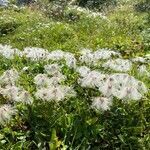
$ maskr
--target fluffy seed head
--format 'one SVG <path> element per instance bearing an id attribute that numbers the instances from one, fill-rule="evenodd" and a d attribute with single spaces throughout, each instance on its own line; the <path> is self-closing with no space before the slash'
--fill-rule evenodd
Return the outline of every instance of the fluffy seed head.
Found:
<path id="1" fill-rule="evenodd" d="M 12 117 L 12 116 L 16 114 L 16 109 L 15 109 L 10 105 L 6 105 L 6 104 L 2 106 L 0 106 L 0 124 L 2 124 L 2 125 L 8 122 L 9 122 Z"/>
<path id="2" fill-rule="evenodd" d="M 100 110 L 104 111 L 109 110 L 111 105 L 112 105 L 112 100 L 110 98 L 102 97 L 94 97 L 92 100 L 92 108 L 97 109 L 95 110 Z"/>

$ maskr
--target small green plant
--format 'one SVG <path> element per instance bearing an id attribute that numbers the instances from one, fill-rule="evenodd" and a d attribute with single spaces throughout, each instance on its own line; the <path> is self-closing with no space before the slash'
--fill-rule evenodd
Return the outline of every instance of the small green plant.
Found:
<path id="1" fill-rule="evenodd" d="M 0 21 L 0 36 L 6 35 L 11 33 L 15 32 L 15 30 L 21 25 L 19 23 L 13 20 L 8 21 L 6 20 L 7 21 L 2 22 L 4 21 Z"/>

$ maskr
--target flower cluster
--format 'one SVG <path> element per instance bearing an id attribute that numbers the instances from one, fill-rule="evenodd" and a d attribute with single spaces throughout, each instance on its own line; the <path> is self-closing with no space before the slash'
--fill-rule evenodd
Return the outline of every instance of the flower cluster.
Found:
<path id="1" fill-rule="evenodd" d="M 89 71 L 88 68 L 86 68 L 87 70 L 84 70 L 85 66 L 81 67 L 76 70 L 80 73 L 80 75 L 83 77 L 78 80 L 79 85 L 80 83 L 82 87 L 95 88 L 101 86 L 101 84 L 104 84 L 105 80 L 106 80 L 108 75 L 106 75 L 94 70 L 95 71 Z M 84 72 L 86 71 L 86 73 Z"/>
<path id="2" fill-rule="evenodd" d="M 8 45 L 4 45 L 0 44 L 0 54 L 5 57 L 9 59 L 13 59 L 15 55 L 21 56 L 21 51 L 17 50 L 19 49 L 14 49 L 10 46 Z"/>
<path id="3" fill-rule="evenodd" d="M 67 77 L 62 72 L 63 66 L 63 62 L 65 62 L 67 67 L 76 72 L 79 73 L 80 77 L 77 81 L 80 86 L 86 88 L 91 88 L 95 89 L 99 92 L 100 96 L 92 98 L 92 102 L 91 107 L 98 110 L 108 110 L 112 104 L 113 97 L 124 100 L 137 100 L 141 99 L 148 90 L 144 83 L 131 76 L 126 72 L 131 71 L 134 66 L 134 62 L 137 66 L 137 70 L 140 75 L 145 75 L 149 78 L 150 74 L 147 68 L 147 63 L 150 59 L 148 54 L 143 57 L 134 58 L 130 60 L 126 59 L 123 59 L 120 53 L 109 49 L 101 49 L 94 51 L 87 49 L 81 50 L 81 55 L 76 60 L 74 54 L 60 50 L 50 51 L 40 48 L 30 47 L 26 48 L 22 51 L 17 50 L 13 49 L 9 46 L 0 45 L 0 55 L 1 55 L 7 58 L 12 59 L 17 55 L 21 58 L 23 57 L 32 61 L 44 61 L 45 66 L 43 66 L 45 72 L 37 74 L 34 78 L 34 82 L 36 86 L 36 92 L 31 94 L 35 95 L 35 98 L 45 101 L 53 101 L 57 102 L 76 96 L 76 93 L 72 86 L 64 85 L 67 81 Z M 19 77 L 19 73 L 14 69 L 6 70 L 0 77 L 0 94 L 6 99 L 10 102 L 14 104 L 20 103 L 27 104 L 32 104 L 33 98 L 28 91 L 25 90 L 21 87 L 16 84 Z M 96 67 L 101 66 L 102 70 L 101 72 L 98 70 L 92 70 L 85 65 Z M 23 73 L 30 68 L 25 66 L 22 70 L 22 74 Z M 113 70 L 120 73 L 110 73 L 108 68 Z M 85 66 L 77 66 L 83 64 Z M 50 64 L 51 60 L 54 63 Z M 79 63 L 76 62 L 79 60 Z"/>
<path id="4" fill-rule="evenodd" d="M 65 99 L 65 98 L 69 98 L 75 96 L 76 94 L 72 87 L 67 86 L 65 85 L 61 85 L 61 82 L 65 80 L 67 78 L 59 71 L 61 71 L 61 67 L 56 64 L 52 64 L 44 66 L 45 70 L 47 74 L 38 74 L 34 79 L 34 83 L 36 84 L 37 88 L 37 92 L 35 94 L 36 98 L 39 99 L 46 101 L 54 101 L 58 102 Z"/>
<path id="5" fill-rule="evenodd" d="M 129 99 L 138 100 L 142 98 L 143 94 L 147 92 L 147 89 L 145 85 L 140 81 L 139 81 L 133 77 L 128 75 L 129 74 L 118 73 L 107 75 L 109 74 L 103 74 L 97 71 L 89 71 L 89 69 L 88 68 L 84 69 L 86 67 L 84 66 L 77 69 L 80 74 L 82 78 L 79 79 L 79 83 L 80 83 L 82 87 L 94 88 L 98 88 L 101 93 L 105 96 L 108 97 L 112 97 L 112 96 L 116 97 L 120 99 Z"/>
<path id="6" fill-rule="evenodd" d="M 0 106 L 0 124 L 3 124 L 9 121 L 12 117 L 12 116 L 16 114 L 16 109 L 10 105 L 4 104 L 6 105 Z"/>
<path id="7" fill-rule="evenodd" d="M 12 69 L 4 72 L 0 77 L 0 95 L 2 95 L 7 101 L 7 103 L 9 103 L 13 104 L 18 103 L 31 104 L 33 101 L 33 99 L 29 93 L 30 92 L 25 91 L 23 88 L 16 86 L 16 82 L 19 77 L 19 73 L 14 69 Z M 0 107 L 0 123 L 3 124 L 5 122 L 9 121 L 14 114 L 15 114 L 16 110 L 13 105 L 8 105 L 4 104 L 4 105 Z"/>
<path id="8" fill-rule="evenodd" d="M 92 50 L 88 49 L 82 49 L 80 53 L 81 53 L 81 56 L 79 57 L 79 61 L 86 64 L 95 66 L 99 65 L 99 62 L 103 64 L 102 66 L 108 68 L 110 68 L 114 70 L 124 72 L 129 71 L 132 67 L 132 62 L 149 63 L 150 61 L 150 59 L 149 54 L 148 54 L 143 57 L 137 57 L 132 59 L 132 61 L 121 59 L 121 54 L 118 52 L 108 49 L 100 49 L 96 51 L 93 52 Z M 54 61 L 58 61 L 65 60 L 66 64 L 69 68 L 76 68 L 77 66 L 77 60 L 73 54 L 69 52 L 65 52 L 61 50 L 57 50 L 50 52 L 49 51 L 42 48 L 32 47 L 28 47 L 21 51 L 17 49 L 13 49 L 11 46 L 7 45 L 1 45 L 0 43 L 0 54 L 5 57 L 11 59 L 13 59 L 16 55 L 20 57 L 24 57 L 29 59 L 33 61 L 39 61 L 41 60 L 46 61 L 50 60 Z M 113 59 L 117 57 L 119 59 Z M 104 63 L 103 61 L 107 61 L 106 60 L 108 61 Z"/>
<path id="9" fill-rule="evenodd" d="M 3 73 L 0 77 L 0 94 L 1 94 L 5 97 L 6 97 L 7 100 L 14 102 L 20 102 L 30 104 L 32 102 L 32 98 L 31 98 L 30 94 L 21 87 L 16 86 L 16 81 L 17 81 L 19 77 L 19 73 L 14 69 L 10 69 L 12 70 L 8 70 Z"/>
<path id="10" fill-rule="evenodd" d="M 102 13 L 90 11 L 89 9 L 81 8 L 83 7 L 69 5 L 67 9 L 69 12 L 72 11 L 77 11 L 79 13 L 85 14 L 86 16 L 91 18 L 92 17 L 97 18 L 95 17 L 99 17 L 103 19 L 108 20 L 108 18 L 104 15 Z"/>
<path id="11" fill-rule="evenodd" d="M 144 83 L 127 74 L 123 74 L 115 73 L 116 74 L 109 75 L 109 76 L 106 81 L 103 85 L 99 87 L 99 91 L 102 92 L 103 95 L 108 96 L 114 96 L 120 99 L 129 99 L 138 100 L 142 98 L 143 94 L 147 92 L 147 89 Z"/>
<path id="12" fill-rule="evenodd" d="M 74 97 L 75 96 L 75 92 L 71 87 L 63 85 L 59 85 L 57 86 L 50 86 L 52 87 L 38 89 L 35 95 L 37 99 L 40 99 L 44 101 L 53 101 L 58 102 L 64 100 L 66 98 Z"/>
<path id="13" fill-rule="evenodd" d="M 26 47 L 22 53 L 23 53 L 23 57 L 24 55 L 25 57 L 30 59 L 34 61 L 40 60 L 43 59 L 43 60 L 47 58 L 48 52 L 47 50 L 40 48 L 31 47 L 27 47 L 27 49 Z"/>
<path id="14" fill-rule="evenodd" d="M 133 62 L 142 63 L 150 63 L 150 55 L 148 54 L 147 54 L 143 57 L 136 57 L 132 59 Z"/>
<path id="15" fill-rule="evenodd" d="M 147 69 L 146 65 L 142 65 L 138 66 L 138 73 L 143 76 L 143 75 L 149 77 L 150 77 L 150 73 Z"/>
<path id="16" fill-rule="evenodd" d="M 49 61 L 47 60 L 57 61 L 64 60 L 66 61 L 66 65 L 71 68 L 75 68 L 76 66 L 76 60 L 73 54 L 68 52 L 64 52 L 60 50 L 52 51 L 53 52 L 48 52 L 47 50 L 40 48 L 25 48 L 23 52 L 22 52 L 25 57 L 30 59 L 34 61 L 42 60 L 46 60 Z"/>
<path id="17" fill-rule="evenodd" d="M 95 97 L 93 98 L 92 99 L 92 108 L 96 109 L 97 110 L 103 110 L 101 111 L 109 110 L 111 105 L 112 105 L 112 99 L 111 98 L 103 97 Z"/>
<path id="18" fill-rule="evenodd" d="M 11 46 L 7 45 L 0 45 L 0 54 L 6 58 L 11 59 L 12 59 L 16 56 L 23 57 L 25 57 L 33 61 L 37 61 L 44 60 L 42 61 L 47 60 L 45 61 L 51 60 L 56 61 L 65 60 L 67 66 L 71 68 L 75 68 L 76 66 L 76 60 L 74 54 L 73 54 L 69 52 L 65 52 L 61 50 L 56 50 L 51 52 L 47 52 L 49 51 L 42 48 L 32 47 L 27 47 L 23 49 L 25 50 L 21 51 L 17 50 L 19 49 L 13 49 Z"/>
<path id="19" fill-rule="evenodd" d="M 57 51 L 53 51 L 50 53 L 49 54 L 47 58 L 49 60 L 57 61 L 61 60 L 65 60 L 66 61 L 66 65 L 70 68 L 75 68 L 76 66 L 76 61 L 75 57 L 72 53 L 68 52 L 66 52 L 59 50 L 55 50 Z"/>
<path id="20" fill-rule="evenodd" d="M 127 60 L 119 58 L 114 60 L 109 60 L 102 65 L 104 67 L 109 68 L 116 71 L 125 72 L 130 71 L 132 68 L 132 62 L 131 61 L 126 59 Z"/>
<path id="21" fill-rule="evenodd" d="M 94 65 L 98 63 L 99 61 L 104 60 L 105 60 L 109 59 L 113 57 L 119 57 L 121 56 L 120 53 L 107 49 L 100 49 L 94 52 L 90 51 L 92 50 L 87 49 L 83 49 L 82 51 L 81 49 L 81 57 L 80 55 L 79 59 L 83 64 L 83 62 L 87 64 L 91 64 Z"/>
<path id="22" fill-rule="evenodd" d="M 14 69 L 10 69 L 12 70 L 8 70 L 3 73 L 0 77 L 0 85 L 14 85 L 19 76 L 18 72 Z"/>

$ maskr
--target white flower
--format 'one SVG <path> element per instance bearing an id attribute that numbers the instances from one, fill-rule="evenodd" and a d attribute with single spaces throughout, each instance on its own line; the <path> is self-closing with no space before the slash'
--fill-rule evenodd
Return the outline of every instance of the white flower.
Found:
<path id="1" fill-rule="evenodd" d="M 147 88 L 146 88 L 145 84 L 139 81 L 133 77 L 123 73 L 116 73 L 111 75 L 103 74 L 97 71 L 93 71 L 87 70 L 89 69 L 85 67 L 85 72 L 83 72 L 84 73 L 80 75 L 83 77 L 78 80 L 79 84 L 83 87 L 94 88 L 98 88 L 101 93 L 106 97 L 109 97 L 114 96 L 120 99 L 130 99 L 137 100 L 142 98 L 143 94 L 147 92 Z M 84 66 L 83 68 L 81 67 L 82 68 L 77 68 L 77 71 L 82 73 L 83 70 L 84 70 Z M 131 90 L 131 94 L 130 92 Z"/>
<path id="2" fill-rule="evenodd" d="M 37 86 L 39 88 L 43 87 L 47 87 L 56 86 L 63 81 L 66 80 L 66 76 L 60 73 L 61 72 L 57 72 L 53 71 L 55 72 L 51 72 L 54 73 L 52 77 L 48 77 L 47 74 L 38 74 L 38 75 L 34 77 L 34 82 Z M 49 73 L 50 75 L 50 72 Z"/>
<path id="3" fill-rule="evenodd" d="M 45 74 L 38 74 L 38 75 L 34 77 L 34 83 L 39 87 L 44 87 L 49 85 L 48 81 L 49 83 L 49 79 L 47 75 Z"/>
<path id="4" fill-rule="evenodd" d="M 135 62 L 145 63 L 146 62 L 146 58 L 142 57 L 135 57 L 137 58 L 133 58 L 132 61 Z"/>
<path id="5" fill-rule="evenodd" d="M 110 76 L 108 80 L 110 80 L 110 77 L 112 81 L 111 84 L 111 94 L 116 97 L 120 99 L 129 99 L 138 100 L 142 98 L 143 94 L 147 92 L 147 89 L 145 85 L 141 82 L 137 80 L 133 77 L 128 75 L 129 74 L 114 74 Z"/>
<path id="6" fill-rule="evenodd" d="M 101 97 L 94 97 L 92 100 L 92 108 L 96 109 L 97 110 L 103 110 L 101 111 L 109 110 L 111 105 L 112 105 L 112 99 L 111 98 Z"/>
<path id="7" fill-rule="evenodd" d="M 23 67 L 22 71 L 26 71 L 30 68 L 26 66 L 27 67 Z"/>
<path id="8" fill-rule="evenodd" d="M 61 73 L 59 72 L 57 73 L 56 73 L 52 76 L 54 77 L 51 77 L 49 82 L 53 81 L 51 82 L 53 83 L 61 83 L 61 82 L 66 80 L 67 77 Z"/>
<path id="9" fill-rule="evenodd" d="M 99 90 L 104 96 L 108 97 L 112 96 L 113 84 L 113 79 L 108 77 L 108 75 L 103 82 L 99 83 Z"/>
<path id="10" fill-rule="evenodd" d="M 51 99 L 51 92 L 50 94 L 49 89 L 45 88 L 41 88 L 40 90 L 39 88 L 35 94 L 35 96 L 38 100 L 39 99 L 47 101 Z"/>
<path id="11" fill-rule="evenodd" d="M 9 122 L 12 117 L 12 116 L 16 114 L 16 110 L 10 105 L 6 105 L 6 104 L 2 106 L 0 106 L 0 124 L 5 124 L 3 123 Z"/>
<path id="12" fill-rule="evenodd" d="M 138 72 L 140 75 L 144 75 L 150 77 L 150 73 L 147 69 L 145 65 L 142 65 L 138 67 Z"/>
<path id="13" fill-rule="evenodd" d="M 106 16 L 99 12 L 95 12 L 91 11 L 88 9 L 80 7 L 74 5 L 73 7 L 73 5 L 69 5 L 67 8 L 68 11 L 77 11 L 81 13 L 86 15 L 86 17 L 93 18 L 99 17 L 103 19 L 108 20 L 108 18 Z M 70 4 L 73 3 L 75 2 L 70 2 Z"/>
<path id="14" fill-rule="evenodd" d="M 108 49 L 100 49 L 94 52 L 90 51 L 92 50 L 87 49 L 83 49 L 81 52 L 81 55 L 79 59 L 81 62 L 84 62 L 88 64 L 97 65 L 97 63 L 101 60 L 103 60 L 111 58 L 113 56 L 115 56 L 120 57 L 120 53 L 113 51 L 112 51 Z"/>
<path id="15" fill-rule="evenodd" d="M 80 75 L 81 77 L 85 77 L 86 75 L 90 73 L 90 69 L 89 68 L 85 66 L 80 66 L 82 67 L 77 67 L 76 70 Z"/>
<path id="16" fill-rule="evenodd" d="M 97 61 L 102 59 L 103 60 L 111 58 L 112 56 L 116 56 L 120 57 L 120 53 L 113 51 L 109 49 L 100 49 L 98 50 L 93 53 L 94 57 L 95 60 L 96 58 L 96 62 Z"/>
<path id="17" fill-rule="evenodd" d="M 104 62 L 103 67 L 109 68 L 114 70 L 117 71 L 125 72 L 130 71 L 132 67 L 132 63 L 128 60 L 126 60 L 118 58 L 119 59 L 112 60 L 108 60 L 105 64 Z"/>
<path id="18" fill-rule="evenodd" d="M 20 90 L 21 89 L 15 86 L 7 86 L 4 88 L 2 88 L 0 92 L 1 92 L 1 94 L 9 100 L 12 101 L 16 100 L 17 97 Z"/>
<path id="19" fill-rule="evenodd" d="M 42 59 L 43 60 L 47 59 L 48 54 L 49 54 L 47 50 L 40 48 L 32 47 L 28 47 L 24 49 L 23 54 L 24 56 L 34 61 L 37 61 Z"/>
<path id="20" fill-rule="evenodd" d="M 46 88 L 38 89 L 35 95 L 36 97 L 36 98 L 46 101 L 54 101 L 58 102 L 65 99 L 66 98 L 67 98 L 71 97 L 75 95 L 75 92 L 72 90 L 73 89 L 67 86 L 57 85 L 59 86 L 54 87 L 56 86 L 52 86 L 48 88 Z"/>
<path id="21" fill-rule="evenodd" d="M 62 89 L 65 94 L 66 99 L 67 98 L 74 97 L 76 96 L 76 92 L 74 91 L 73 87 L 65 86 L 61 86 Z"/>
<path id="22" fill-rule="evenodd" d="M 76 60 L 73 54 L 68 52 L 64 52 L 60 50 L 55 50 L 57 51 L 51 51 L 53 52 L 49 53 L 48 58 L 48 60 L 55 60 L 53 61 L 63 60 L 63 58 L 66 62 L 66 65 L 70 68 L 75 68 L 76 66 Z"/>
<path id="23" fill-rule="evenodd" d="M 143 82 L 139 81 L 137 81 L 137 87 L 136 85 L 137 90 L 141 93 L 143 93 L 143 94 L 148 92 L 148 90 L 146 86 Z"/>
<path id="24" fill-rule="evenodd" d="M 23 91 L 22 90 L 16 98 L 15 101 L 17 102 L 21 102 L 25 104 L 32 104 L 33 100 L 33 99 L 29 93 L 30 92 L 28 92 L 24 90 Z"/>
<path id="25" fill-rule="evenodd" d="M 64 58 L 64 52 L 61 50 L 54 50 L 56 51 L 52 51 L 51 54 L 50 52 L 47 58 L 48 60 L 52 60 L 56 61 L 60 60 Z"/>
<path id="26" fill-rule="evenodd" d="M 57 102 L 63 100 L 65 98 L 65 94 L 64 91 L 61 86 L 57 86 L 57 87 L 50 88 L 51 98 L 51 99 L 56 101 Z"/>
<path id="27" fill-rule="evenodd" d="M 142 94 L 140 93 L 136 87 L 127 87 L 126 91 L 127 93 L 126 98 L 128 99 L 132 99 L 130 100 L 134 99 L 132 100 L 138 100 L 142 98 Z"/>
<path id="28" fill-rule="evenodd" d="M 36 97 L 42 100 L 50 101 L 54 100 L 55 101 L 59 101 L 64 99 L 65 98 L 65 94 L 60 87 L 61 86 L 56 86 L 58 87 L 43 88 L 38 90 L 35 95 L 36 95 Z"/>
<path id="29" fill-rule="evenodd" d="M 117 90 L 116 89 L 116 92 L 114 88 L 113 95 L 120 99 L 127 100 L 138 100 L 142 98 L 142 94 L 134 87 L 130 86 L 132 87 L 125 87 L 120 90 L 121 91 Z"/>
<path id="30" fill-rule="evenodd" d="M 7 45 L 1 45 L 0 43 L 0 54 L 5 57 L 9 59 L 13 59 L 15 55 L 21 56 L 22 54 L 20 53 L 22 52 L 17 49 L 13 49 L 11 46 Z"/>
<path id="31" fill-rule="evenodd" d="M 80 79 L 79 78 L 79 83 L 80 83 L 82 87 L 86 87 L 93 88 L 101 86 L 99 85 L 101 84 L 105 81 L 106 75 L 99 73 L 101 72 L 95 71 L 91 71 L 91 72 L 87 74 L 84 78 Z"/>
<path id="32" fill-rule="evenodd" d="M 84 62 L 88 64 L 94 63 L 93 62 L 94 58 L 92 57 L 94 57 L 92 51 L 88 49 L 82 49 L 80 53 L 81 53 L 81 57 L 80 55 L 79 59 L 82 63 Z"/>
<path id="33" fill-rule="evenodd" d="M 68 52 L 66 53 L 65 54 L 64 59 L 65 57 L 66 65 L 70 68 L 76 68 L 76 60 L 73 54 Z"/>
<path id="34" fill-rule="evenodd" d="M 10 69 L 12 70 L 8 70 L 3 73 L 1 77 L 0 75 L 0 84 L 13 85 L 14 85 L 16 81 L 19 77 L 19 76 L 18 72 L 14 69 Z"/>
<path id="35" fill-rule="evenodd" d="M 56 74 L 61 71 L 61 69 L 59 65 L 57 64 L 51 64 L 49 65 L 45 65 L 44 68 L 47 74 L 52 75 Z"/>
<path id="36" fill-rule="evenodd" d="M 111 93 L 113 96 L 118 98 L 119 99 L 125 99 L 126 97 L 126 100 L 128 95 L 127 94 L 127 87 L 123 87 L 119 89 L 120 88 L 117 88 L 113 87 Z"/>

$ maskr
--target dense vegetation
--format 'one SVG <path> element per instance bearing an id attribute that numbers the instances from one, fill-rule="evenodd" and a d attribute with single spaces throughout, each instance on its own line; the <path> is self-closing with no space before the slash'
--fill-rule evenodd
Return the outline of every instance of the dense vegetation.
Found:
<path id="1" fill-rule="evenodd" d="M 146 150 L 150 149 L 150 79 L 150 16 L 149 12 L 150 6 L 149 1 L 145 0 L 84 0 L 71 1 L 39 0 L 28 5 L 20 6 L 16 6 L 16 1 L 12 0 L 8 7 L 0 7 L 0 113 L 0 149 L 5 150 L 39 149 L 64 150 L 99 150 L 103 149 L 139 150 Z"/>

